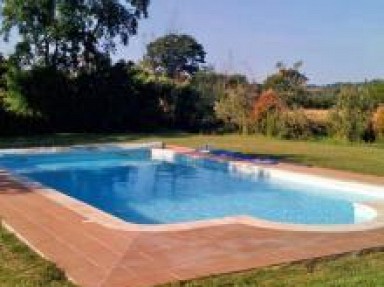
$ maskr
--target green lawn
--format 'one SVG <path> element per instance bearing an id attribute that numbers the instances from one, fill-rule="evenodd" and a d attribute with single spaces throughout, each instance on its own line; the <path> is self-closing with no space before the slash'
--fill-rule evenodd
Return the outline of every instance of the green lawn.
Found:
<path id="1" fill-rule="evenodd" d="M 60 270 L 53 264 L 43 259 L 18 240 L 14 235 L 9 233 L 0 224 L 0 287 L 74 287 L 74 285 L 67 281 L 63 272 Z"/>
<path id="2" fill-rule="evenodd" d="M 235 135 L 215 136 L 207 136 L 184 134 L 145 135 L 82 135 L 59 135 L 39 137 L 17 138 L 0 138 L 0 147 L 44 146 L 123 141 L 138 142 L 160 140 L 167 143 L 193 147 L 198 147 L 208 143 L 216 147 L 241 151 L 254 154 L 273 156 L 282 160 L 352 171 L 369 174 L 384 176 L 384 146 L 379 144 L 373 145 L 356 144 L 354 145 L 319 142 L 285 141 L 256 136 L 239 136 Z M 282 266 L 229 275 L 220 276 L 166 286 L 258 286 L 262 287 L 331 286 L 355 287 L 384 286 L 384 252 L 380 251 L 356 256 L 344 256 L 337 259 L 319 261 L 313 270 L 305 263 Z M 0 287 L 20 286 L 24 287 L 48 286 L 73 286 L 66 282 L 62 272 L 32 252 L 6 231 L 0 228 Z"/>
<path id="3" fill-rule="evenodd" d="M 217 147 L 241 151 L 254 154 L 273 156 L 281 159 L 281 160 L 351 171 L 360 173 L 384 176 L 384 144 L 366 145 L 368 144 L 347 144 L 324 142 L 287 141 L 257 136 L 242 136 L 236 135 L 210 136 L 196 135 L 177 133 L 170 133 L 172 134 L 150 135 L 124 134 L 126 135 L 67 134 L 22 138 L 0 138 L 0 147 L 8 147 L 12 146 L 21 147 L 23 146 L 62 145 L 81 143 L 112 142 L 117 141 L 143 141 L 160 140 L 168 143 L 194 147 L 198 147 L 206 144 L 210 144 Z"/>

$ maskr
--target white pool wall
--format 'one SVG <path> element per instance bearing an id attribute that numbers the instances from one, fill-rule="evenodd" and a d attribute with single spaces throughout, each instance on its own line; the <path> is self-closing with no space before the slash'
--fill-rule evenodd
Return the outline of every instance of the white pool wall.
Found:
<path id="1" fill-rule="evenodd" d="M 355 203 L 353 204 L 354 208 L 354 219 L 355 223 L 362 223 L 371 221 L 377 217 L 378 216 L 378 212 L 374 209 L 366 205 L 358 203 Z"/>
<path id="2" fill-rule="evenodd" d="M 246 163 L 230 162 L 229 165 L 229 171 L 250 174 L 254 174 L 257 176 L 262 176 L 271 180 L 282 180 L 286 182 L 298 183 L 306 183 L 325 190 L 336 190 L 346 192 L 352 192 L 363 196 L 372 197 L 376 199 L 384 200 L 384 187 L 377 185 L 335 179 L 314 175 L 295 172 L 283 170 L 271 167 L 262 167 Z"/>
<path id="3" fill-rule="evenodd" d="M 156 160 L 170 162 L 174 162 L 175 160 L 176 155 L 175 151 L 168 149 L 162 149 L 152 148 L 151 151 L 151 158 L 154 160 Z"/>
<path id="4" fill-rule="evenodd" d="M 372 197 L 372 199 L 384 200 L 384 187 L 382 186 L 357 182 L 328 178 L 321 176 L 288 171 L 270 167 L 259 166 L 255 164 L 243 162 L 228 162 L 228 170 L 231 172 L 261 178 L 268 178 L 269 180 L 273 180 L 296 183 L 304 183 L 312 185 L 324 190 L 336 191 L 335 190 L 368 197 Z M 153 160 L 162 160 L 172 162 L 175 160 L 176 152 L 169 149 L 163 149 L 153 148 L 151 151 Z"/>

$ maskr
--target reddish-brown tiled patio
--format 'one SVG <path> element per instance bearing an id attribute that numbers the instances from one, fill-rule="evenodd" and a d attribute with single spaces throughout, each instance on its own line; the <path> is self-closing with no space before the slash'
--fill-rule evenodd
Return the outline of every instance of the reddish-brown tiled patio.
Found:
<path id="1" fill-rule="evenodd" d="M 65 270 L 70 278 L 82 286 L 94 287 L 99 286 L 147 286 L 179 280 L 183 280 L 215 274 L 237 271 L 287 262 L 384 246 L 384 229 L 344 233 L 325 233 L 282 231 L 237 224 L 227 224 L 214 227 L 205 227 L 181 231 L 122 231 L 106 227 L 90 221 L 86 218 L 40 194 L 35 192 L 11 179 L 5 174 L 0 174 L 0 214 L 5 224 L 13 230 L 36 250 Z"/>

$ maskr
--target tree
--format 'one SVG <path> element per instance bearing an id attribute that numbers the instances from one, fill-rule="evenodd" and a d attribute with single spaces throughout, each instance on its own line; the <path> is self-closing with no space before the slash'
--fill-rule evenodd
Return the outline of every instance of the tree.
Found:
<path id="1" fill-rule="evenodd" d="M 272 90 L 269 90 L 262 93 L 255 103 L 253 110 L 254 115 L 256 119 L 262 119 L 265 115 L 266 114 L 270 112 L 275 112 L 280 113 L 286 109 L 285 103 L 282 100 L 277 94 L 277 93 Z"/>
<path id="2" fill-rule="evenodd" d="M 369 90 L 367 87 L 359 87 L 354 85 L 343 86 L 340 92 L 336 106 L 330 114 L 330 131 L 332 135 L 343 140 L 352 141 L 359 141 L 367 137 L 367 132 L 370 132 L 373 107 L 374 107 L 374 102 Z"/>
<path id="3" fill-rule="evenodd" d="M 8 73 L 7 92 L 3 99 L 5 108 L 18 118 L 36 122 L 40 131 L 49 132 L 99 132 L 148 131 L 154 129 L 163 123 L 163 115 L 159 105 L 159 93 L 157 87 L 143 80 L 138 70 L 129 63 L 119 62 L 109 67 L 86 73 L 81 73 L 75 77 L 70 77 L 62 71 L 46 67 L 34 67 L 30 70 L 22 70 L 14 68 Z"/>
<path id="4" fill-rule="evenodd" d="M 123 1 L 115 0 L 74 1 L 54 0 L 0 0 L 2 7 L 1 12 L 2 20 L 0 33 L 8 40 L 10 33 L 15 30 L 18 32 L 20 40 L 16 46 L 13 58 L 19 65 L 24 66 L 39 65 L 56 69 L 75 70 L 80 67 L 90 69 L 100 62 L 104 63 L 109 60 L 109 55 L 115 50 L 118 37 L 123 45 L 127 45 L 130 36 L 136 33 L 138 24 L 138 19 L 143 16 L 147 16 L 147 8 L 150 0 L 127 0 Z"/>
<path id="5" fill-rule="evenodd" d="M 215 113 L 218 118 L 227 124 L 233 125 L 239 128 L 242 134 L 248 134 L 249 130 L 252 120 L 252 110 L 253 104 L 257 95 L 252 87 L 253 86 L 242 84 L 228 86 L 225 95 L 215 103 Z"/>
<path id="6" fill-rule="evenodd" d="M 303 64 L 300 60 L 299 62 L 294 63 L 292 67 L 287 67 L 284 63 L 280 62 L 276 63 L 277 72 L 266 79 L 263 85 L 265 90 L 271 89 L 275 91 L 284 98 L 284 100 L 287 104 L 291 106 L 301 102 L 300 98 L 304 96 L 308 79 L 305 75 L 300 72 L 300 69 Z"/>
<path id="7" fill-rule="evenodd" d="M 147 46 L 147 52 L 145 56 L 145 61 L 149 63 L 153 71 L 163 73 L 169 77 L 173 78 L 177 78 L 184 73 L 192 75 L 199 71 L 201 64 L 205 63 L 205 56 L 206 54 L 202 45 L 197 42 L 193 37 L 186 35 L 170 34 L 159 38 Z"/>
<path id="8" fill-rule="evenodd" d="M 4 56 L 0 53 L 0 92 L 6 88 L 6 76 L 5 78 L 8 69 L 7 65 L 8 67 L 7 61 Z"/>

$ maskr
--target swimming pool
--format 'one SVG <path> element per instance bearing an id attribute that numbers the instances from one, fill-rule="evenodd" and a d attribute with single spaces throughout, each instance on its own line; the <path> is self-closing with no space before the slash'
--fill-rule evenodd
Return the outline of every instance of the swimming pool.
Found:
<path id="1" fill-rule="evenodd" d="M 136 149 L 121 149 L 73 148 L 59 152 L 43 152 L 31 154 L 3 154 L 0 158 L 0 165 L 14 173 L 31 179 L 131 223 L 142 224 L 166 224 L 197 221 L 244 215 L 275 222 L 284 223 L 319 225 L 340 224 L 352 224 L 370 221 L 375 217 L 375 212 L 361 203 L 379 199 L 369 193 L 359 192 L 350 192 L 348 187 L 330 184 L 326 185 L 309 180 L 298 179 L 259 172 L 245 172 L 230 163 L 170 153 L 160 150 L 144 148 Z"/>

